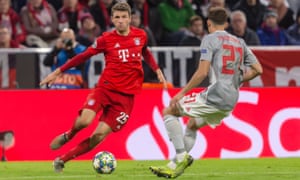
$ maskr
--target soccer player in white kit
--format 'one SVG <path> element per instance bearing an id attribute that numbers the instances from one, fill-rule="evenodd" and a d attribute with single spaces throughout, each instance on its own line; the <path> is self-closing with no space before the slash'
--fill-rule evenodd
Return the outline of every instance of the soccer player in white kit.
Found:
<path id="1" fill-rule="evenodd" d="M 171 178 L 175 178 L 182 174 L 186 168 L 192 164 L 193 159 L 188 153 L 192 148 L 195 143 L 197 130 L 201 127 L 208 125 L 214 127 L 220 124 L 222 119 L 230 114 L 237 103 L 239 92 L 239 88 L 243 82 L 251 80 L 262 73 L 262 67 L 252 51 L 248 48 L 243 40 L 226 32 L 227 20 L 228 16 L 225 9 L 217 7 L 210 10 L 208 15 L 207 24 L 208 30 L 210 34 L 204 37 L 200 46 L 200 50 L 201 54 L 200 61 L 198 68 L 190 80 L 172 99 L 169 106 L 163 110 L 164 122 L 169 137 L 173 144 L 176 152 L 176 157 L 165 166 L 161 167 L 150 166 L 150 170 L 159 177 Z M 202 82 L 208 75 L 211 83 L 206 89 L 199 93 L 185 94 Z M 189 116 L 189 121 L 184 134 L 178 118 L 182 116 Z"/>

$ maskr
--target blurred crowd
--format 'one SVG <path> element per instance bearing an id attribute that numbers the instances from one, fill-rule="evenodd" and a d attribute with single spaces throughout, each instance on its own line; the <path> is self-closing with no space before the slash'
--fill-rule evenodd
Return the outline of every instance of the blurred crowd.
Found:
<path id="1" fill-rule="evenodd" d="M 132 25 L 145 29 L 149 37 L 149 46 L 178 46 L 183 45 L 188 46 L 199 45 L 203 36 L 207 34 L 205 21 L 208 10 L 212 7 L 220 6 L 225 7 L 230 15 L 227 28 L 229 32 L 244 39 L 248 45 L 300 45 L 300 0 L 126 0 L 132 6 Z M 105 31 L 109 31 L 113 29 L 110 17 L 110 8 L 117 0 L 38 0 L 0 0 L 0 26 L 7 29 L 14 43 L 21 44 L 27 47 L 54 47 L 61 32 L 66 28 L 72 29 L 76 35 L 75 40 L 79 43 L 85 46 L 91 45 L 95 38 Z"/>

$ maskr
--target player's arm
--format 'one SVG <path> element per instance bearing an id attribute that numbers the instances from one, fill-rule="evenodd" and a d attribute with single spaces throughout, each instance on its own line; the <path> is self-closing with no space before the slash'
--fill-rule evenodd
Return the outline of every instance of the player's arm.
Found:
<path id="1" fill-rule="evenodd" d="M 190 80 L 189 81 L 177 94 L 173 97 L 170 103 L 171 106 L 175 106 L 176 103 L 189 91 L 193 88 L 199 85 L 207 76 L 209 72 L 210 68 L 210 61 L 206 60 L 200 60 L 200 62 L 197 69 Z"/>
<path id="2" fill-rule="evenodd" d="M 61 75 L 61 73 L 71 68 L 71 67 L 75 67 L 79 65 L 87 60 L 92 56 L 97 53 L 95 49 L 90 47 L 87 50 L 75 56 L 69 60 L 62 66 L 58 68 L 47 76 L 47 77 L 40 82 L 40 86 L 48 84 L 51 85 L 57 77 Z"/>
<path id="3" fill-rule="evenodd" d="M 261 64 L 258 62 L 255 63 L 249 66 L 251 67 L 244 73 L 242 82 L 245 82 L 250 80 L 263 73 L 263 70 Z"/>
<path id="4" fill-rule="evenodd" d="M 242 83 L 250 80 L 263 73 L 263 69 L 259 61 L 253 53 L 249 48 L 243 40 L 242 43 L 244 47 L 245 52 L 244 53 L 244 63 L 248 68 L 247 69 L 243 75 Z"/>
<path id="5" fill-rule="evenodd" d="M 150 67 L 154 72 L 156 72 L 158 80 L 162 83 L 163 83 L 165 89 L 166 87 L 167 89 L 167 82 L 161 70 L 155 61 L 153 56 L 149 49 L 146 47 L 144 47 L 142 52 L 143 54 L 144 59 L 145 61 Z"/>

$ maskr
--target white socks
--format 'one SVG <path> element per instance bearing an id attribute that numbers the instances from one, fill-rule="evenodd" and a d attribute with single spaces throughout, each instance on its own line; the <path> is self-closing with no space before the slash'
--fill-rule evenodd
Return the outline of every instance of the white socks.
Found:
<path id="1" fill-rule="evenodd" d="M 181 162 L 185 159 L 184 158 L 187 153 L 185 150 L 184 152 L 176 154 L 176 155 L 177 162 Z"/>
<path id="2" fill-rule="evenodd" d="M 193 147 L 195 143 L 196 139 L 196 131 L 192 130 L 187 127 L 185 131 L 184 138 L 184 143 L 185 149 L 187 152 L 191 152 L 190 151 Z"/>
<path id="3" fill-rule="evenodd" d="M 171 160 L 167 165 L 170 169 L 175 169 L 176 167 L 176 162 L 181 162 L 182 161 L 183 161 L 186 154 L 191 150 L 195 143 L 196 137 L 196 131 L 186 128 L 185 135 L 183 135 L 183 132 L 181 124 L 179 122 L 177 117 L 172 115 L 165 115 L 164 118 L 164 123 L 168 134 L 170 139 L 174 146 L 176 152 L 176 161 L 175 160 L 175 159 Z"/>
<path id="4" fill-rule="evenodd" d="M 174 170 L 174 168 L 175 170 L 177 166 L 176 161 L 178 162 L 182 162 L 184 159 L 184 158 L 187 153 L 188 152 L 181 152 L 183 153 L 176 154 L 175 158 L 170 161 L 167 165 L 169 168 Z"/>
<path id="5" fill-rule="evenodd" d="M 172 115 L 167 115 L 165 116 L 164 117 L 164 123 L 170 139 L 172 142 L 174 146 L 177 155 L 178 154 L 184 152 L 185 152 L 185 148 L 183 138 L 183 131 L 180 123 L 179 122 L 177 117 Z"/>

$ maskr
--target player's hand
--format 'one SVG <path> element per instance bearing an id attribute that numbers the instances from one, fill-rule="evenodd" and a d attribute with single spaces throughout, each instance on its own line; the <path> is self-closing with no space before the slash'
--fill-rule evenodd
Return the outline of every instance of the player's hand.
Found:
<path id="1" fill-rule="evenodd" d="M 170 106 L 174 108 L 175 106 L 176 108 L 176 106 L 180 100 L 184 95 L 185 94 L 183 94 L 180 92 L 178 93 L 172 98 L 170 102 Z"/>
<path id="2" fill-rule="evenodd" d="M 55 80 L 61 73 L 60 69 L 58 67 L 56 70 L 51 73 L 45 78 L 40 82 L 40 86 L 47 85 L 51 85 Z"/>
<path id="3" fill-rule="evenodd" d="M 161 70 L 159 69 L 157 69 L 156 72 L 158 80 L 162 83 L 163 83 L 163 87 L 166 89 L 167 89 L 167 85 L 168 87 L 167 82 Z"/>

